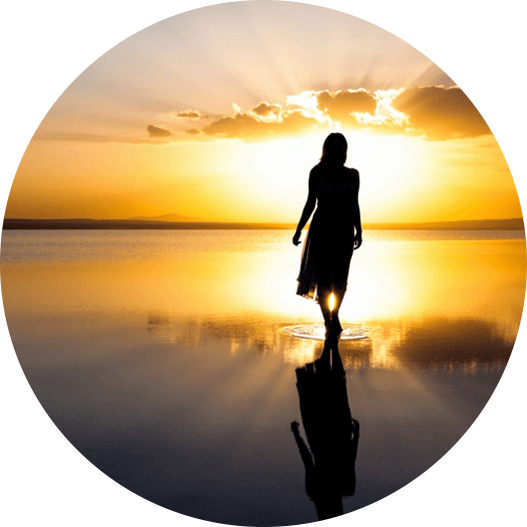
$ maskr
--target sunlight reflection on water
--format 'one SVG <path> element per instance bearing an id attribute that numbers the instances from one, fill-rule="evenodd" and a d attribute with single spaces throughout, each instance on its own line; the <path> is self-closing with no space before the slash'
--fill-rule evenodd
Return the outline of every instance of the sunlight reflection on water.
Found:
<path id="1" fill-rule="evenodd" d="M 324 340 L 326 337 L 326 330 L 325 326 L 318 324 L 309 324 L 305 325 L 300 325 L 287 327 L 283 329 L 283 331 L 299 338 L 318 340 Z M 367 338 L 370 330 L 368 328 L 348 325 L 343 325 L 343 330 L 339 336 L 340 341 L 349 340 L 355 340 Z"/>

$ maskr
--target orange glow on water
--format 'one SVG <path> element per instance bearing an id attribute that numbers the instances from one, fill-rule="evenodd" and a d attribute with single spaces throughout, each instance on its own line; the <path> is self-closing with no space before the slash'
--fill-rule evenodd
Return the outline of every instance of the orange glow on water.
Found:
<path id="1" fill-rule="evenodd" d="M 34 307 L 54 313 L 68 312 L 73 309 L 84 312 L 158 312 L 187 317 L 256 313 L 282 317 L 287 322 L 303 319 L 320 323 L 320 312 L 316 304 L 295 295 L 295 281 L 300 256 L 291 242 L 289 232 L 256 232 L 174 231 L 136 234 L 118 232 L 104 234 L 108 239 L 104 245 L 110 253 L 104 258 L 91 258 L 87 251 L 103 234 L 93 234 L 88 243 L 67 234 L 34 234 L 34 237 L 50 236 L 49 245 L 64 247 L 75 243 L 68 258 L 33 260 L 20 265 L 15 262 L 2 261 L 2 284 L 6 310 L 26 312 Z M 373 320 L 400 320 L 406 318 L 440 317 L 453 318 L 477 316 L 495 325 L 512 340 L 518 330 L 525 290 L 525 240 L 436 241 L 416 240 L 389 241 L 389 234 L 382 240 L 372 242 L 373 234 L 366 230 L 366 244 L 353 256 L 347 292 L 340 312 L 341 323 L 368 324 Z M 8 251 L 7 240 L 3 240 L 3 253 Z M 74 257 L 77 252 L 83 255 L 81 259 Z"/>

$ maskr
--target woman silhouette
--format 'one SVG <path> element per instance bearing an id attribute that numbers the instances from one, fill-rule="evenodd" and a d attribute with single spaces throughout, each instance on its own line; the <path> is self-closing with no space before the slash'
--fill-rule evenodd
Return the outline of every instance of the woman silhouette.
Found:
<path id="1" fill-rule="evenodd" d="M 347 141 L 341 133 L 331 133 L 325 140 L 320 161 L 310 172 L 309 181 L 309 194 L 296 230 L 293 240 L 294 245 L 299 245 L 302 230 L 316 208 L 303 249 L 297 294 L 309 298 L 315 298 L 319 304 L 328 332 L 339 334 L 342 330 L 338 315 L 347 286 L 350 262 L 354 249 L 358 249 L 362 243 L 362 229 L 358 199 L 359 183 L 359 171 L 344 166 L 347 155 Z M 335 297 L 334 306 L 330 306 L 330 296 L 333 292 Z"/>

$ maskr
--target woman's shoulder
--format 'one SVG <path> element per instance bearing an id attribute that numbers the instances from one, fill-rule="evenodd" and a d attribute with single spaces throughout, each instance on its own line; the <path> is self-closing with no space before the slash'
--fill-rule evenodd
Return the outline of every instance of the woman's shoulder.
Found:
<path id="1" fill-rule="evenodd" d="M 319 181 L 323 176 L 324 172 L 323 168 L 319 163 L 312 168 L 309 175 L 310 181 Z"/>
<path id="2" fill-rule="evenodd" d="M 321 162 L 320 162 L 311 169 L 310 174 L 317 174 L 322 173 L 328 171 L 333 171 L 342 169 L 345 173 L 349 174 L 358 175 L 359 173 L 357 169 L 344 166 L 338 167 L 325 165 Z"/>
<path id="3" fill-rule="evenodd" d="M 344 167 L 346 175 L 346 177 L 354 181 L 354 182 L 358 182 L 359 180 L 359 173 L 357 169 L 353 168 Z"/>
<path id="4" fill-rule="evenodd" d="M 313 167 L 310 172 L 310 175 L 316 175 L 320 174 L 323 170 L 323 167 L 321 163 L 316 164 L 318 165 L 313 166 Z"/>
<path id="5" fill-rule="evenodd" d="M 321 163 L 319 163 L 313 167 L 310 172 L 310 179 L 315 181 L 323 178 L 326 174 L 335 172 L 335 168 L 331 169 L 330 167 L 326 166 Z M 343 170 L 344 177 L 351 179 L 355 181 L 359 179 L 359 173 L 357 169 L 348 167 L 342 166 L 342 168 L 336 170 Z"/>

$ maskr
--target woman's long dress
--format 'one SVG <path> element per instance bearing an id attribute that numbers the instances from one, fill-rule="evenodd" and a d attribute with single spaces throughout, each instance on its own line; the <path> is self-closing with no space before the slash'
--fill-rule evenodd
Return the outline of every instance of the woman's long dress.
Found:
<path id="1" fill-rule="evenodd" d="M 311 170 L 310 177 L 310 192 L 316 192 L 317 206 L 304 244 L 296 294 L 316 300 L 322 290 L 326 292 L 346 292 L 350 263 L 354 247 L 355 226 L 358 219 L 358 204 L 359 174 L 357 170 L 341 166 L 330 166 L 320 163 Z"/>

